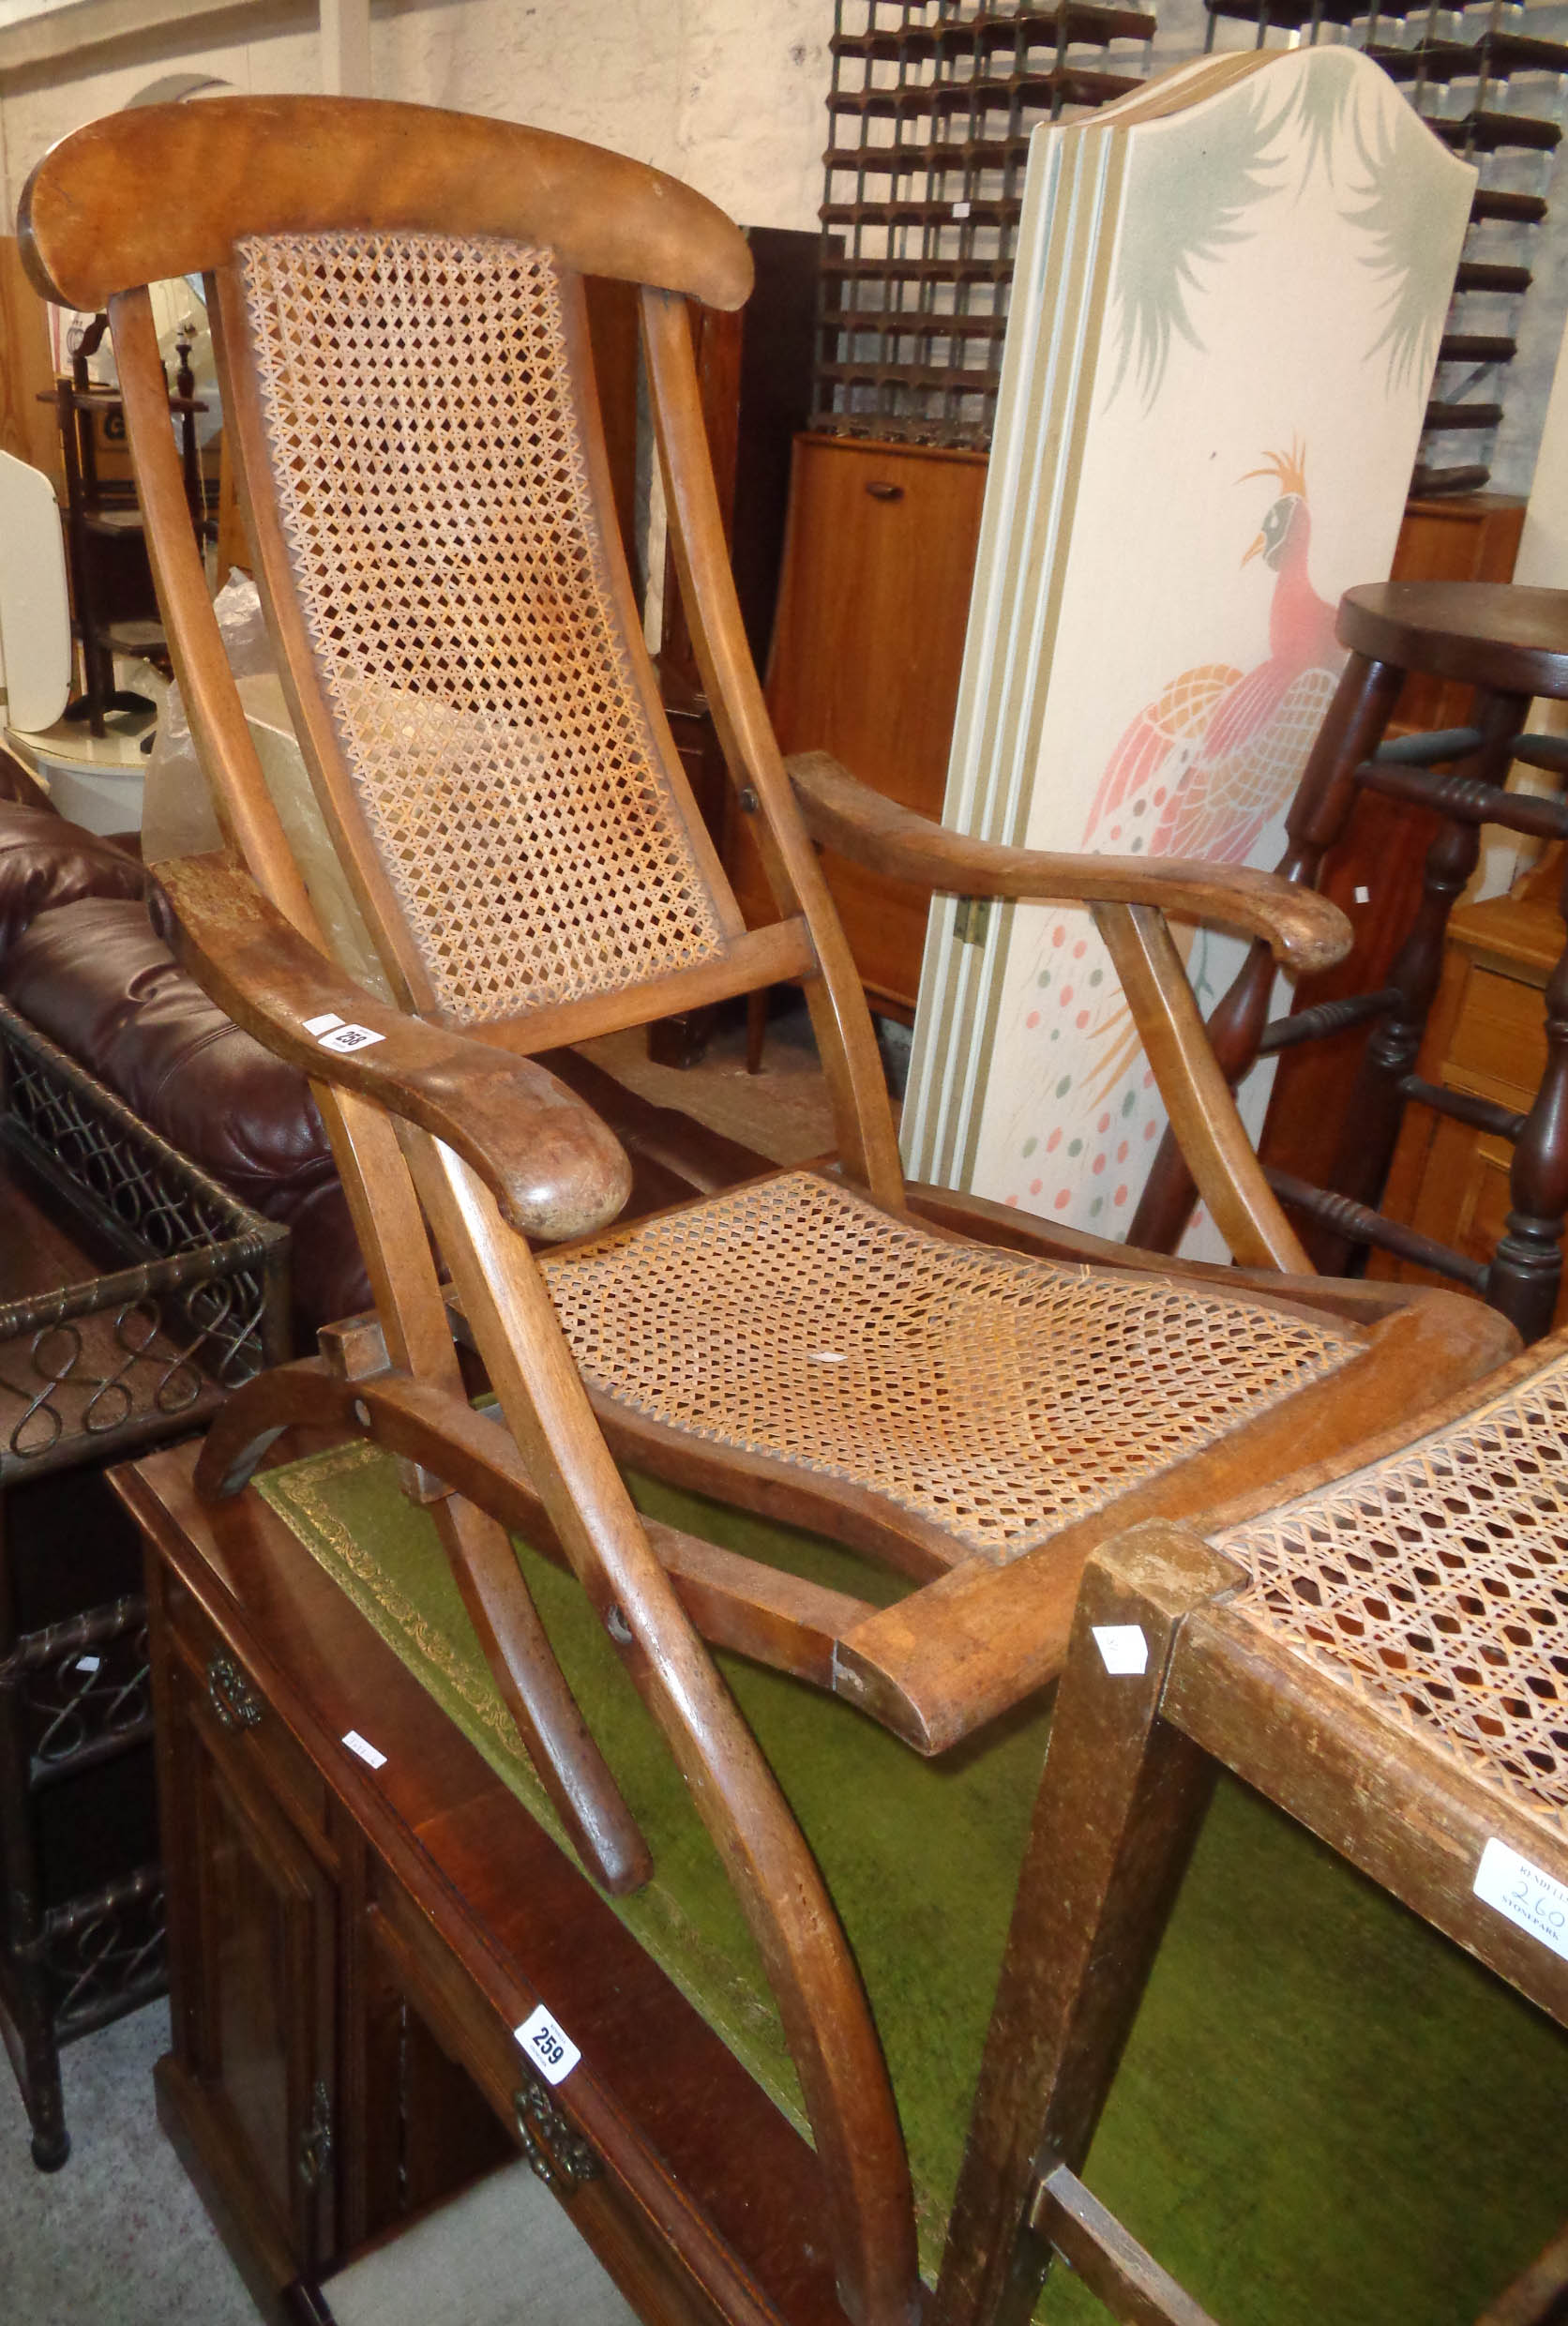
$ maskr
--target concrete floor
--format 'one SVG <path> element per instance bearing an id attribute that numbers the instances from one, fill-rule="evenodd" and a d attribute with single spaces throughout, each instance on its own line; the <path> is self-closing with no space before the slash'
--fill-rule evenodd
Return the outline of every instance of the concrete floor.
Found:
<path id="1" fill-rule="evenodd" d="M 0 2318 L 23 2326 L 256 2326 L 258 2314 L 155 2120 L 152 2064 L 169 2046 L 168 2006 L 159 2002 L 78 2042 L 62 2055 L 67 2119 L 73 2154 L 59 2173 L 40 2175 L 31 2163 L 26 2118 L 17 2089 L 0 2062 Z"/>

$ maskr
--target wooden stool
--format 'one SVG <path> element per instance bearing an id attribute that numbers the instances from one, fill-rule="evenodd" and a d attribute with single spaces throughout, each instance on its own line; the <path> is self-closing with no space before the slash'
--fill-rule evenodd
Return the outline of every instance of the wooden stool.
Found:
<path id="1" fill-rule="evenodd" d="M 1291 881 L 1318 886 L 1327 853 L 1342 839 L 1361 790 L 1434 809 L 1445 821 L 1428 853 L 1418 913 L 1383 986 L 1265 1023 L 1274 975 L 1265 950 L 1256 946 L 1211 1021 L 1211 1037 L 1229 1079 L 1235 1083 L 1258 1058 L 1366 1022 L 1371 1029 L 1325 1188 L 1279 1171 L 1268 1173 L 1279 1197 L 1318 1227 L 1308 1247 L 1320 1269 L 1342 1274 L 1356 1245 L 1371 1244 L 1472 1288 L 1532 1340 L 1549 1328 L 1562 1266 L 1561 1241 L 1568 1202 L 1568 958 L 1560 959 L 1545 990 L 1547 1065 L 1533 1105 L 1525 1118 L 1483 1098 L 1429 1085 L 1413 1071 L 1442 968 L 1448 916 L 1476 869 L 1485 823 L 1551 841 L 1568 837 L 1568 805 L 1502 789 L 1514 761 L 1568 775 L 1568 739 L 1522 732 L 1533 696 L 1568 700 L 1568 593 L 1500 584 L 1432 582 L 1360 586 L 1342 599 L 1336 629 L 1350 657 L 1287 819 L 1289 844 L 1278 870 Z M 1378 1214 L 1404 1109 L 1410 1098 L 1515 1142 L 1508 1227 L 1489 1262 L 1479 1262 Z M 1134 1245 L 1173 1249 L 1193 1209 L 1192 1186 L 1167 1134 L 1128 1237 Z M 1475 687 L 1471 720 L 1466 727 L 1384 739 L 1402 686 L 1412 672 Z"/>
<path id="2" fill-rule="evenodd" d="M 1433 1412 L 1416 1442 L 1384 1441 L 1361 1466 L 1332 1465 L 1325 1484 L 1274 1510 L 1244 1507 L 1208 1537 L 1154 1522 L 1108 1544 L 1086 1567 L 1012 1925 L 938 2296 L 940 2326 L 1023 2326 L 1056 2254 L 1129 2326 L 1203 2326 L 1206 2316 L 1078 2180 L 1219 1767 L 1227 1767 L 1566 2027 L 1568 2020 L 1568 1335 L 1561 1336 Z M 1487 2326 L 1549 2326 L 1568 2299 L 1568 2237 L 1559 2237 L 1486 2317 Z"/>

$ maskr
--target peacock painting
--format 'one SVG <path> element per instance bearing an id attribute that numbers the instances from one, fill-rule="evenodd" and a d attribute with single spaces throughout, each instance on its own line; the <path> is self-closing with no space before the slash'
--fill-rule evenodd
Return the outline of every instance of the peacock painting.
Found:
<path id="1" fill-rule="evenodd" d="M 1338 48 L 1216 57 L 1085 123 L 1035 133 L 945 815 L 963 830 L 1038 846 L 1266 864 L 1342 663 L 1333 620 L 1343 589 L 1388 571 L 1473 182 L 1365 59 Z M 1105 952 L 1082 911 L 1019 904 L 980 919 L 938 907 L 927 945 L 903 1138 L 908 1169 L 1099 1233 L 1124 1230 L 1166 1117 Z M 1206 1006 L 1229 979 L 1231 941 L 1199 936 L 1187 945 L 1189 976 Z"/>

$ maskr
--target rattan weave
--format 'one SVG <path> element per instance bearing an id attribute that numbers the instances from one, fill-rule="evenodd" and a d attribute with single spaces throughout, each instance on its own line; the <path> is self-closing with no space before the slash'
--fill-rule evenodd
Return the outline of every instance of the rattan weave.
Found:
<path id="1" fill-rule="evenodd" d="M 1248 1619 L 1321 1672 L 1469 1766 L 1483 1782 L 1514 1804 L 1568 1833 L 1568 1353 L 1486 1405 L 1399 1455 L 1214 1539 L 1250 1569 L 1252 1579 L 1234 1604 Z"/>
<path id="2" fill-rule="evenodd" d="M 339 234 L 257 238 L 238 246 L 242 290 L 259 379 L 266 444 L 295 586 L 328 705 L 372 836 L 444 1014 L 460 1022 L 493 1020 L 654 977 L 714 957 L 723 939 L 713 903 L 671 798 L 615 614 L 567 370 L 561 281 L 552 254 L 507 243 L 411 234 Z"/>
<path id="3" fill-rule="evenodd" d="M 607 1235 L 545 1263 L 548 1283 L 578 1360 L 591 1382 L 649 1420 L 860 1486 L 948 1531 L 961 1552 L 1005 1560 L 1347 1360 L 1360 1345 L 1318 1323 L 1126 1272 L 1058 1265 L 931 1235 L 810 1172 L 792 1172 Z"/>

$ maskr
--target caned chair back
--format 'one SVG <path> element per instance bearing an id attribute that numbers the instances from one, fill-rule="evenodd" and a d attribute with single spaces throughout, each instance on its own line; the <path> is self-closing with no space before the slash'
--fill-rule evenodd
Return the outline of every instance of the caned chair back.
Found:
<path id="1" fill-rule="evenodd" d="M 233 296 L 244 327 L 243 352 L 230 345 L 238 398 L 255 411 L 246 456 L 267 471 L 258 546 L 291 631 L 296 673 L 307 658 L 329 791 L 418 1006 L 466 1025 L 646 982 L 716 958 L 739 918 L 690 803 L 640 640 L 615 529 L 602 525 L 596 415 L 583 391 L 581 283 L 550 250 L 517 242 L 430 234 L 337 232 L 245 238 L 236 249 Z"/>
<path id="2" fill-rule="evenodd" d="M 304 755 L 326 826 L 393 988 L 406 1007 L 527 1051 L 796 975 L 806 980 L 847 1167 L 891 1201 L 902 1181 L 865 1002 L 770 732 L 734 602 L 703 435 L 685 301 L 738 307 L 752 279 L 745 237 L 711 203 L 656 171 L 550 133 L 416 107 L 340 99 L 267 98 L 137 110 L 90 126 L 34 170 L 19 226 L 33 281 L 49 297 L 110 310 L 160 597 L 224 832 L 279 909 L 319 941 L 309 884 L 272 812 L 188 548 L 168 500 L 144 284 L 166 275 L 204 273 L 238 493 Z M 664 717 L 615 522 L 585 318 L 584 276 L 638 283 L 678 564 L 731 771 L 748 788 L 781 920 L 748 933 L 690 793 Z"/>

